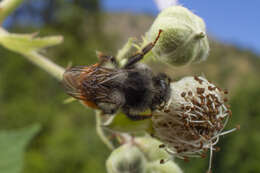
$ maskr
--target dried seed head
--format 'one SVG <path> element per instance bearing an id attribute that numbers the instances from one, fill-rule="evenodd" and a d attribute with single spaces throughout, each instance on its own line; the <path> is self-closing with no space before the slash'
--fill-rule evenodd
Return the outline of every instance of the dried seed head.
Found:
<path id="1" fill-rule="evenodd" d="M 192 62 L 198 62 L 206 59 L 208 55 L 209 51 L 209 47 L 208 40 L 206 34 L 205 25 L 203 20 L 199 17 L 187 9 L 181 6 L 173 6 L 163 10 L 158 16 L 147 33 L 146 36 L 146 40 L 150 42 L 155 39 L 158 34 L 158 31 L 162 28 L 163 32 L 160 38 L 155 46 L 152 51 L 158 59 L 162 61 L 172 65 L 179 66 L 188 64 Z"/>
<path id="2" fill-rule="evenodd" d="M 166 151 L 171 154 L 183 159 L 188 159 L 188 157 L 202 157 L 207 149 L 210 149 L 210 168 L 211 164 L 212 154 L 215 149 L 213 146 L 217 144 L 219 137 L 235 130 L 233 129 L 229 131 L 223 132 L 223 130 L 228 121 L 231 111 L 225 104 L 225 97 L 224 99 L 225 92 L 215 86 L 202 77 L 185 77 L 179 81 L 171 84 L 171 97 L 164 109 L 168 109 L 167 113 L 158 110 L 154 112 L 152 119 L 154 131 L 154 136 L 161 140 L 166 146 Z M 184 95 L 183 93 L 189 93 Z"/>

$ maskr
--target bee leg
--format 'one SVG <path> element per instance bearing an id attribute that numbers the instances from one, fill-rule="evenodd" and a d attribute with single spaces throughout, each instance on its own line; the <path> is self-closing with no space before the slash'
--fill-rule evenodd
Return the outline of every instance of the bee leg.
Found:
<path id="1" fill-rule="evenodd" d="M 124 66 L 123 68 L 127 69 L 132 67 L 132 66 L 143 58 L 144 54 L 140 53 L 138 53 L 128 59 L 128 61 Z"/>
<path id="2" fill-rule="evenodd" d="M 98 103 L 98 105 L 97 103 L 98 107 L 102 112 L 102 114 L 109 115 L 111 115 L 116 113 L 118 109 L 118 106 L 116 104 L 108 103 Z"/>
<path id="3" fill-rule="evenodd" d="M 102 52 L 96 51 L 97 56 L 100 61 L 99 64 L 99 66 L 101 66 L 105 63 L 109 61 L 110 62 L 117 68 L 119 67 L 119 63 L 117 61 L 114 56 L 104 55 Z"/>
<path id="4" fill-rule="evenodd" d="M 119 64 L 115 57 L 114 56 L 110 56 L 110 62 L 115 66 L 113 67 L 119 68 Z"/>
<path id="5" fill-rule="evenodd" d="M 135 121 L 144 120 L 152 117 L 152 115 L 151 114 L 143 115 L 133 115 L 135 114 L 126 113 L 126 116 L 132 120 Z"/>
<path id="6" fill-rule="evenodd" d="M 135 54 L 128 59 L 128 61 L 124 67 L 124 68 L 128 68 L 132 67 L 132 66 L 143 58 L 145 54 L 147 54 L 155 45 L 159 38 L 162 31 L 163 30 L 159 30 L 158 34 L 154 42 L 152 42 L 145 46 L 141 51 L 142 52 L 139 52 Z"/>
<path id="7" fill-rule="evenodd" d="M 111 115 L 116 113 L 120 107 L 121 105 L 122 104 L 103 103 L 98 103 L 98 106 L 100 110 L 101 110 L 103 114 Z"/>
<path id="8" fill-rule="evenodd" d="M 100 102 L 97 104 L 100 109 L 101 109 L 104 114 L 115 114 L 125 102 L 125 98 L 122 92 L 118 91 L 119 90 L 115 90 L 111 92 L 108 97 L 110 98 L 106 101 L 108 102 Z"/>
<path id="9" fill-rule="evenodd" d="M 104 109 L 104 105 L 103 103 L 102 108 L 100 108 L 101 110 L 103 115 L 111 115 L 115 114 L 117 109 L 105 108 Z"/>

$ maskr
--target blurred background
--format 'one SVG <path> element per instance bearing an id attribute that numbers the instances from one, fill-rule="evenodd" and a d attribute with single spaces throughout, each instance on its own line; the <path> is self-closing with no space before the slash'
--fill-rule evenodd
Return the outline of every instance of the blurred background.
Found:
<path id="1" fill-rule="evenodd" d="M 25 154 L 24 173 L 105 173 L 105 161 L 110 152 L 96 135 L 94 111 L 83 107 L 77 101 L 70 104 L 63 104 L 63 101 L 67 98 L 60 83 L 43 71 L 25 60 L 19 55 L 0 47 L 0 130 L 17 129 L 39 122 L 42 126 L 42 130 L 31 142 Z M 256 23 L 260 17 L 256 8 L 260 6 L 260 2 L 254 1 L 247 3 L 243 1 L 239 2 L 233 0 L 208 2 L 202 1 L 191 2 L 184 0 L 177 2 L 189 8 L 205 20 L 209 33 L 211 51 L 208 60 L 202 63 L 183 68 L 170 69 L 166 71 L 174 80 L 187 75 L 198 75 L 205 74 L 207 78 L 223 88 L 228 88 L 230 95 L 229 101 L 233 114 L 227 128 L 232 128 L 237 124 L 241 124 L 241 130 L 223 137 L 218 144 L 221 150 L 214 155 L 213 172 L 223 172 L 256 173 L 260 172 L 260 144 L 260 83 L 259 79 L 260 71 L 260 57 L 259 24 Z M 70 61 L 74 65 L 88 65 L 96 62 L 95 50 L 99 50 L 115 56 L 118 50 L 126 42 L 128 37 L 135 37 L 140 38 L 149 28 L 160 9 L 153 0 L 135 0 L 129 1 L 109 0 L 27 0 L 10 16 L 6 20 L 3 26 L 11 32 L 28 33 L 39 31 L 39 36 L 55 35 L 60 34 L 64 36 L 64 44 L 48 49 L 45 53 L 53 61 L 66 68 Z M 176 161 L 186 173 L 197 173 L 204 172 L 207 168 L 209 162 L 205 159 L 193 159 L 188 163 L 176 159 Z M 157 70 L 163 70 L 163 67 L 157 66 Z"/>

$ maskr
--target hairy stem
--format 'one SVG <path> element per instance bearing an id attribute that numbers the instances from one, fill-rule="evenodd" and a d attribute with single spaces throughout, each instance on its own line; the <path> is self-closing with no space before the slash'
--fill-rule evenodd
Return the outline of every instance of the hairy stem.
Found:
<path id="1" fill-rule="evenodd" d="M 103 129 L 102 126 L 102 122 L 101 115 L 99 111 L 96 111 L 96 130 L 98 135 L 102 141 L 109 149 L 113 150 L 114 148 L 113 144 L 112 143 L 108 138 L 106 134 L 105 134 Z"/>
<path id="2" fill-rule="evenodd" d="M 24 54 L 24 55 L 26 59 L 30 61 L 34 64 L 38 66 L 60 81 L 62 80 L 62 77 L 65 70 L 60 66 L 54 63 L 42 55 L 36 52 L 30 52 L 32 53 Z"/>
<path id="3" fill-rule="evenodd" d="M 2 24 L 5 18 L 17 8 L 24 0 L 2 0 L 0 3 L 0 24 Z"/>

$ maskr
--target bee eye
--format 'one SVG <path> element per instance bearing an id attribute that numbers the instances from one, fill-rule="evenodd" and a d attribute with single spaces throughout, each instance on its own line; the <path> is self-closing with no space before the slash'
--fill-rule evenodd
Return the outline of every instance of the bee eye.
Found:
<path id="1" fill-rule="evenodd" d="M 167 84 L 170 84 L 171 82 L 171 80 L 168 76 L 167 78 Z"/>

